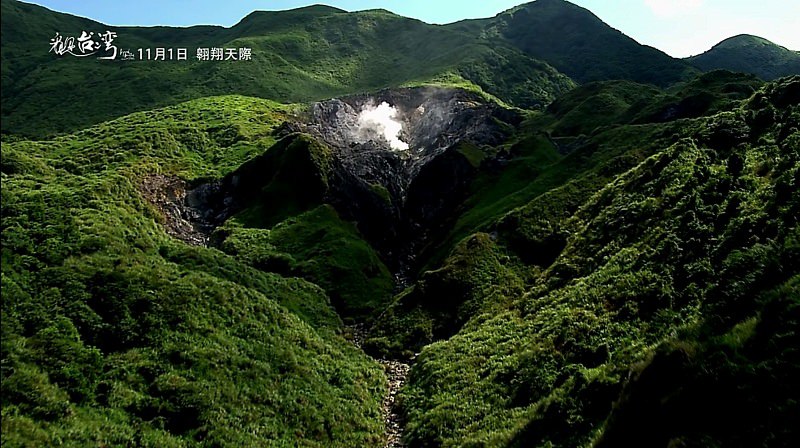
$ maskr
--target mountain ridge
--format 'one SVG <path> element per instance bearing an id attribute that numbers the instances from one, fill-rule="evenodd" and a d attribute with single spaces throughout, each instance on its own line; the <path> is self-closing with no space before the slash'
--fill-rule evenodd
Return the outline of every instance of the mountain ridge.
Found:
<path id="1" fill-rule="evenodd" d="M 70 131 L 108 117 L 203 96 L 219 94 L 244 94 L 287 102 L 308 101 L 408 84 L 445 81 L 468 84 L 522 107 L 542 107 L 560 93 L 574 87 L 574 82 L 544 62 L 536 60 L 509 46 L 494 45 L 463 33 L 385 12 L 331 13 L 329 9 L 312 9 L 312 18 L 307 10 L 255 13 L 233 27 L 147 28 L 113 28 L 118 34 L 117 44 L 126 48 L 188 46 L 190 59 L 181 65 L 176 62 L 138 62 L 121 65 L 94 63 L 87 68 L 107 81 L 89 86 L 77 81 L 86 76 L 86 61 L 54 57 L 28 42 L 14 47 L 4 37 L 3 56 L 3 130 L 38 135 Z M 37 34 L 51 37 L 57 32 L 105 25 L 39 8 L 30 8 L 16 2 L 3 2 L 3 30 L 8 34 L 30 22 Z M 194 60 L 194 46 L 247 46 L 253 48 L 254 60 L 235 64 L 225 62 L 204 64 Z M 49 121 L 41 114 L 44 109 L 49 111 Z M 121 90 L 113 90 L 115 82 L 121 84 Z"/>
<path id="2" fill-rule="evenodd" d="M 227 64 L 202 65 L 190 60 L 184 65 L 151 62 L 117 67 L 56 58 L 11 31 L 24 28 L 50 38 L 54 33 L 106 25 L 83 18 L 16 1 L 3 1 L 3 96 L 2 101 L 3 131 L 41 137 L 50 134 L 67 132 L 101 121 L 106 117 L 162 106 L 206 95 L 241 94 L 289 102 L 303 102 L 409 84 L 432 83 L 472 86 L 517 107 L 540 109 L 579 83 L 619 79 L 665 87 L 687 80 L 700 72 L 685 61 L 674 59 L 652 47 L 644 46 L 604 23 L 590 11 L 563 0 L 540 0 L 514 7 L 491 18 L 460 21 L 445 25 L 431 25 L 383 10 L 349 12 L 320 4 L 284 11 L 254 11 L 231 27 L 204 25 L 188 27 L 108 27 L 119 32 L 118 44 L 127 47 L 186 46 L 192 54 L 195 46 L 252 46 L 255 60 L 232 67 Z M 79 81 L 87 72 L 108 81 L 87 86 Z M 112 94 L 114 82 L 123 86 Z M 757 71 L 750 65 L 744 71 Z"/>

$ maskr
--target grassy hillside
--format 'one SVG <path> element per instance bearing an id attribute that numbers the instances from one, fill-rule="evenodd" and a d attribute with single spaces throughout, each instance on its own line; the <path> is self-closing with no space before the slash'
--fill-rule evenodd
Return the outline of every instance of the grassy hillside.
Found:
<path id="1" fill-rule="evenodd" d="M 753 75 L 736 73 L 720 70 L 703 74 L 664 90 L 627 81 L 608 81 L 585 84 L 561 96 L 548 107 L 545 113 L 532 120 L 532 125 L 546 129 L 553 137 L 588 136 L 614 125 L 630 124 L 662 123 L 681 119 L 705 116 L 729 109 L 737 103 L 750 97 L 764 83 Z"/>
<path id="2" fill-rule="evenodd" d="M 367 349 L 402 357 L 419 350 L 425 345 L 454 336 L 475 314 L 493 312 L 497 306 L 506 305 L 511 298 L 523 294 L 525 282 L 539 274 L 542 268 L 552 263 L 565 245 L 565 230 L 560 222 L 591 196 L 621 173 L 635 166 L 671 142 L 681 127 L 674 124 L 643 126 L 622 126 L 607 130 L 580 144 L 566 156 L 554 157 L 544 164 L 541 158 L 556 151 L 554 143 L 539 133 L 522 140 L 513 147 L 517 155 L 505 171 L 493 175 L 488 173 L 476 181 L 475 194 L 465 202 L 465 210 L 458 219 L 448 239 L 442 242 L 415 284 L 396 298 L 377 323 L 367 342 Z M 538 227 L 520 228 L 518 223 L 524 219 L 534 220 Z M 506 250 L 497 251 L 497 238 L 503 239 Z"/>
<path id="3" fill-rule="evenodd" d="M 672 122 L 680 119 L 707 116 L 734 107 L 764 84 L 752 75 L 714 71 L 664 90 L 628 81 L 605 81 L 583 85 L 561 96 L 541 113 L 531 113 L 515 136 L 499 148 L 484 149 L 486 159 L 501 161 L 484 164 L 470 190 L 471 194 L 457 211 L 457 219 L 445 238 L 432 242 L 420 256 L 421 267 L 432 270 L 459 241 L 477 230 L 486 230 L 501 216 L 549 190 L 556 188 L 610 160 L 617 160 L 616 170 L 627 165 L 653 150 L 653 142 L 668 144 L 673 137 Z M 611 180 L 607 171 L 595 185 L 600 185 Z M 634 155 L 633 159 L 621 158 L 627 152 Z M 667 126 L 640 126 L 664 122 Z"/>
<path id="4" fill-rule="evenodd" d="M 258 225 L 250 227 L 237 217 L 230 221 L 219 231 L 225 235 L 222 245 L 223 250 L 255 267 L 272 272 L 281 272 L 309 279 L 325 289 L 339 314 L 350 319 L 354 318 L 367 319 L 382 311 L 391 296 L 394 284 L 391 275 L 372 247 L 363 240 L 352 223 L 343 222 L 335 210 L 326 203 L 286 220 L 271 229 Z"/>
<path id="5" fill-rule="evenodd" d="M 575 84 L 547 64 L 535 60 L 512 47 L 493 44 L 474 36 L 378 10 L 350 13 L 327 7 L 312 7 L 280 12 L 255 12 L 231 28 L 203 26 L 184 28 L 112 27 L 15 1 L 2 2 L 2 128 L 4 132 L 37 136 L 70 131 L 128 113 L 205 96 L 234 93 L 289 102 L 314 100 L 457 75 L 512 104 L 524 107 L 543 106 Z M 115 43 L 121 48 L 187 47 L 190 61 L 95 61 L 67 56 L 60 58 L 46 52 L 47 41 L 37 42 L 22 36 L 53 36 L 56 31 L 69 36 L 84 30 L 114 30 L 119 36 Z M 253 61 L 196 61 L 196 47 L 252 47 Z"/>
<path id="6" fill-rule="evenodd" d="M 142 198 L 141 183 L 152 174 L 187 178 L 220 177 L 273 145 L 272 132 L 290 109 L 269 101 L 236 97 L 216 97 L 129 116 L 53 140 L 2 142 L 2 373 L 3 443 L 12 446 L 92 445 L 181 446 L 207 445 L 248 446 L 261 444 L 292 445 L 301 439 L 305 446 L 373 446 L 382 442 L 380 404 L 385 390 L 382 368 L 340 337 L 341 323 L 324 288 L 286 273 L 281 275 L 250 267 L 251 255 L 262 249 L 258 241 L 239 236 L 234 257 L 214 249 L 189 246 L 165 235 L 160 212 Z M 327 217 L 326 230 L 336 234 L 331 240 L 314 241 L 322 247 L 343 247 L 349 264 L 358 266 L 362 259 L 349 259 L 354 254 L 380 266 L 353 228 L 337 223 L 335 214 Z M 311 237 L 293 221 L 273 230 L 280 259 L 294 258 L 316 280 L 309 256 L 292 245 Z M 340 257 L 334 250 L 323 263 Z M 336 286 L 319 281 L 335 293 Z"/>
<path id="7" fill-rule="evenodd" d="M 664 92 L 655 87 L 628 81 L 604 81 L 585 84 L 565 94 L 548 106 L 547 113 L 542 115 L 539 119 L 547 127 L 551 129 L 551 134 L 557 137 L 561 136 L 590 135 L 597 129 L 606 126 L 629 122 L 631 113 L 654 103 L 664 96 Z"/>
<path id="8" fill-rule="evenodd" d="M 422 349 L 401 400 L 412 445 L 554 446 L 689 443 L 715 446 L 734 440 L 753 442 L 797 440 L 790 424 L 798 359 L 791 347 L 797 336 L 798 217 L 797 185 L 800 78 L 766 85 L 741 103 L 737 99 L 757 80 L 720 72 L 664 92 L 653 89 L 654 104 L 666 104 L 705 89 L 730 110 L 698 118 L 643 124 L 608 119 L 586 135 L 548 136 L 570 112 L 609 94 L 620 98 L 620 112 L 643 98 L 627 94 L 639 86 L 623 82 L 589 85 L 528 120 L 511 140 L 498 148 L 458 147 L 479 172 L 449 238 L 437 250 L 456 246 L 441 263 L 431 254 L 431 267 L 381 314 L 366 346 L 371 351 L 406 357 Z M 363 321 L 383 309 L 393 284 L 386 267 L 355 227 L 324 202 L 330 150 L 309 136 L 295 133 L 276 142 L 275 129 L 298 108 L 249 97 L 212 97 L 128 116 L 45 142 L 5 139 L 2 144 L 3 438 L 11 445 L 89 444 L 158 446 L 274 444 L 320 446 L 373 446 L 382 443 L 381 401 L 384 389 L 380 367 L 343 339 L 340 314 Z M 154 175 L 183 178 L 192 184 L 235 176 L 248 191 L 241 209 L 217 233 L 222 250 L 189 246 L 166 235 L 161 212 L 143 198 L 142 183 Z M 721 425 L 694 425 L 687 416 L 711 412 L 726 417 Z M 653 429 L 641 415 L 661 415 L 670 425 Z"/>
<path id="9" fill-rule="evenodd" d="M 800 437 L 789 422 L 796 413 L 797 389 L 788 378 L 796 376 L 800 360 L 793 346 L 798 337 L 798 215 L 798 145 L 800 141 L 800 78 L 766 86 L 740 107 L 705 118 L 678 122 L 663 130 L 664 142 L 653 138 L 643 145 L 632 132 L 631 152 L 599 164 L 596 169 L 540 196 L 496 223 L 493 234 L 477 234 L 463 241 L 440 270 L 427 273 L 407 297 L 431 292 L 416 309 L 434 318 L 425 325 L 448 323 L 462 327 L 455 336 L 423 348 L 402 397 L 412 446 L 662 446 L 679 443 L 695 446 L 762 445 L 787 446 Z M 436 304 L 443 304 L 450 314 L 437 321 Z"/>
<path id="10" fill-rule="evenodd" d="M 800 75 L 800 52 L 787 49 L 760 37 L 749 35 L 738 35 L 725 40 L 716 45 L 707 52 L 685 59 L 689 63 L 698 68 L 705 71 L 720 69 L 754 74 L 765 80 L 773 80 L 785 76 Z"/>
<path id="11" fill-rule="evenodd" d="M 380 10 L 351 13 L 321 5 L 280 12 L 254 12 L 232 27 L 115 27 L 121 48 L 188 47 L 191 62 L 108 62 L 54 57 L 36 37 L 104 30 L 105 25 L 23 3 L 1 1 L 2 119 L 0 212 L 2 447 L 55 446 L 235 447 L 244 446 L 371 447 L 402 435 L 408 447 L 660 447 L 799 446 L 800 338 L 800 75 L 762 81 L 785 73 L 797 54 L 751 36 L 736 37 L 687 63 L 640 45 L 583 9 L 562 0 L 538 0 L 489 18 L 435 26 Z M 426 84 L 467 89 L 396 89 L 379 93 L 402 109 L 403 137 L 417 147 L 395 153 L 378 140 L 360 141 L 359 110 L 377 88 Z M 199 62 L 192 58 L 197 47 L 252 47 L 253 62 Z M 359 97 L 308 105 L 309 101 L 352 93 Z"/>

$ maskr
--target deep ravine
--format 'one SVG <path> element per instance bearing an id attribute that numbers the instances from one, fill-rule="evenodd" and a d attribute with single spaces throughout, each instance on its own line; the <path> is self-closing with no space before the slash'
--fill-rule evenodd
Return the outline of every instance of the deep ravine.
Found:
<path id="1" fill-rule="evenodd" d="M 388 384 L 387 393 L 382 402 L 382 416 L 385 427 L 384 441 L 384 448 L 401 448 L 406 446 L 402 441 L 403 433 L 403 422 L 398 409 L 396 401 L 397 395 L 407 379 L 412 365 L 398 361 L 380 358 L 375 358 L 383 367 L 387 378 Z M 355 324 L 347 327 L 351 336 L 351 342 L 360 349 L 367 333 L 367 331 L 363 324 Z"/>

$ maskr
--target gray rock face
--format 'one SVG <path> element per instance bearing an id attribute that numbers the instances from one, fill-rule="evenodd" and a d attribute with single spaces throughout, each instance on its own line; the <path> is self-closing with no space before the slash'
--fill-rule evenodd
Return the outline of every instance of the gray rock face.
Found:
<path id="1" fill-rule="evenodd" d="M 406 272 L 413 268 L 415 257 L 427 243 L 442 235 L 452 224 L 478 170 L 482 156 L 472 161 L 459 146 L 468 141 L 474 153 L 496 146 L 507 140 L 521 120 L 519 114 L 487 101 L 479 95 L 456 89 L 423 87 L 386 90 L 373 95 L 360 95 L 314 103 L 304 121 L 284 123 L 275 133 L 285 138 L 264 154 L 246 163 L 225 178 L 190 189 L 182 184 L 177 188 L 167 182 L 156 183 L 146 195 L 162 211 L 173 234 L 193 244 L 215 244 L 209 238 L 214 228 L 238 211 L 264 199 L 262 189 L 273 177 L 279 175 L 298 192 L 304 188 L 317 195 L 306 202 L 313 203 L 322 200 L 333 205 L 346 220 L 356 222 L 361 233 L 382 255 L 385 262 L 395 273 L 402 288 Z M 331 147 L 330 171 L 326 173 L 325 188 L 309 188 L 317 177 L 313 163 L 297 159 L 286 166 L 282 156 L 299 133 L 307 133 Z M 379 129 L 365 125 L 359 117 L 363 110 L 373 109 L 383 103 L 392 107 L 398 138 L 407 145 L 407 149 L 395 149 Z"/>
<path id="2" fill-rule="evenodd" d="M 154 174 L 144 177 L 139 184 L 140 194 L 158 210 L 163 219 L 163 224 L 168 234 L 189 244 L 203 246 L 208 244 L 210 234 L 214 227 L 212 218 L 207 215 L 208 208 L 204 206 L 205 202 L 203 195 L 207 188 L 206 186 L 193 190 L 183 181 L 177 178 L 158 174 Z"/>
<path id="3" fill-rule="evenodd" d="M 359 95 L 320 102 L 313 105 L 306 131 L 318 137 L 337 150 L 338 158 L 357 173 L 362 172 L 365 178 L 386 179 L 386 169 L 392 169 L 392 183 L 397 183 L 404 192 L 422 166 L 458 142 L 469 141 L 478 145 L 494 146 L 503 142 L 508 136 L 508 129 L 498 123 L 518 124 L 521 118 L 518 114 L 488 102 L 479 95 L 462 90 L 432 87 L 383 90 L 374 95 Z M 403 126 L 398 138 L 409 145 L 409 150 L 393 150 L 387 141 L 381 135 L 364 128 L 359 121 L 359 114 L 365 109 L 377 106 L 386 103 L 397 110 L 396 120 Z"/>
<path id="4" fill-rule="evenodd" d="M 329 200 L 344 217 L 357 222 L 361 232 L 384 256 L 391 268 L 397 272 L 408 268 L 418 248 L 439 231 L 445 228 L 466 195 L 469 185 L 477 170 L 456 147 L 460 142 L 468 142 L 478 147 L 493 147 L 505 141 L 522 119 L 518 114 L 487 101 L 479 95 L 461 90 L 431 87 L 384 90 L 373 95 L 359 95 L 319 102 L 312 106 L 307 123 L 302 130 L 322 140 L 335 150 L 332 188 Z M 397 137 L 409 147 L 405 150 L 393 149 L 389 141 L 380 133 L 366 127 L 359 119 L 361 112 L 383 104 L 395 108 L 394 119 L 402 125 Z"/>

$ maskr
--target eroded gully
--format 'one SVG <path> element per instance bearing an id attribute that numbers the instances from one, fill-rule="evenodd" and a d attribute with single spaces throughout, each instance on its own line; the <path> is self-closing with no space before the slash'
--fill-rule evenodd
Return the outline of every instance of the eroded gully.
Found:
<path id="1" fill-rule="evenodd" d="M 383 366 L 388 382 L 387 393 L 382 402 L 382 416 L 385 427 L 384 448 L 401 448 L 406 446 L 402 441 L 403 433 L 403 421 L 397 405 L 397 395 L 405 383 L 408 377 L 411 368 L 410 364 L 405 363 L 394 360 L 379 358 L 373 358 Z M 356 324 L 348 327 L 352 335 L 352 343 L 360 349 L 368 331 L 362 324 Z"/>

